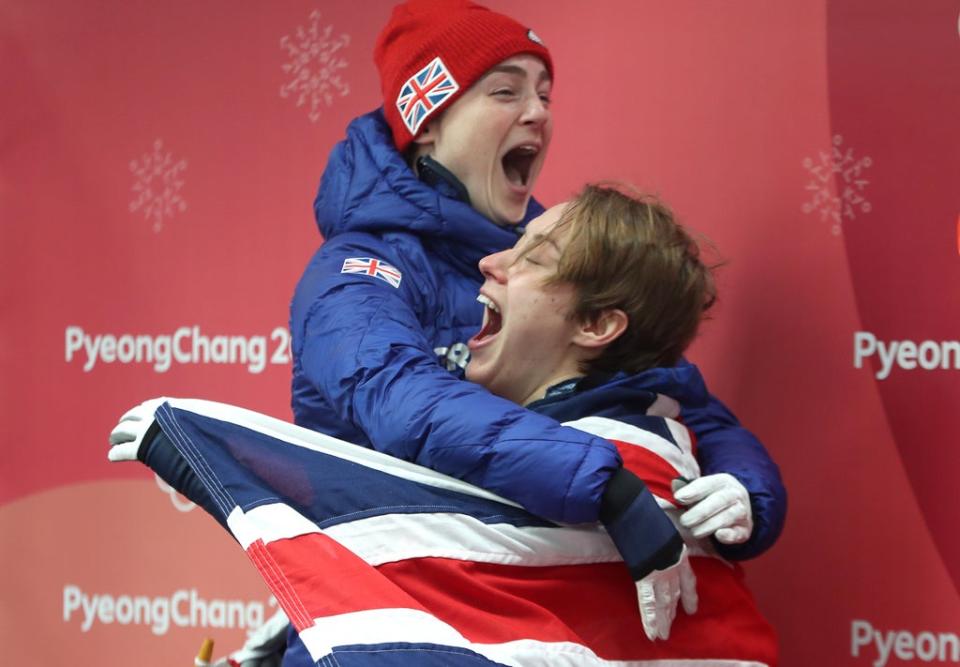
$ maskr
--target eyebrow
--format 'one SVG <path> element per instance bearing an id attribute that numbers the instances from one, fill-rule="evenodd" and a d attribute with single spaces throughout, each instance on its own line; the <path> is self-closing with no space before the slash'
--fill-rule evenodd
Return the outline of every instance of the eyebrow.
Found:
<path id="1" fill-rule="evenodd" d="M 547 242 L 554 247 L 558 253 L 562 253 L 561 249 L 555 240 L 551 235 L 547 235 L 540 233 L 535 233 L 531 235 L 531 240 L 535 247 Z"/>
<path id="2" fill-rule="evenodd" d="M 522 76 L 527 78 L 527 72 L 522 66 L 501 64 L 493 67 L 488 71 L 488 75 L 497 72 Z M 545 69 L 542 69 L 538 78 L 538 84 L 544 80 L 552 82 L 549 72 Z"/>

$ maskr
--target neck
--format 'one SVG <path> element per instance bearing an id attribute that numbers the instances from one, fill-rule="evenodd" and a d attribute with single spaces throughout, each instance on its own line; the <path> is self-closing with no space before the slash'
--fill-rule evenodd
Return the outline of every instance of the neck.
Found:
<path id="1" fill-rule="evenodd" d="M 550 389 L 571 381 L 575 381 L 582 377 L 579 373 L 566 373 L 554 375 L 549 381 L 543 383 L 530 393 L 526 399 L 519 402 L 522 406 L 526 406 L 534 402 L 542 399 L 546 397 Z"/>
<path id="2" fill-rule="evenodd" d="M 455 174 L 428 155 L 419 155 L 414 162 L 414 170 L 421 181 L 437 190 L 442 194 L 470 205 L 470 199 L 469 194 L 465 186 Z"/>

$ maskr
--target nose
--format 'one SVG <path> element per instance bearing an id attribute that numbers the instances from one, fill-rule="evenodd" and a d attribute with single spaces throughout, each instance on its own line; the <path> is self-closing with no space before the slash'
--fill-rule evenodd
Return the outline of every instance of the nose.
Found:
<path id="1" fill-rule="evenodd" d="M 547 103 L 542 99 L 538 93 L 534 93 L 527 96 L 527 100 L 521 118 L 521 122 L 525 124 L 530 124 L 545 125 L 551 118 L 551 112 Z"/>
<path id="2" fill-rule="evenodd" d="M 504 283 L 506 279 L 506 269 L 509 265 L 508 261 L 512 249 L 508 249 L 484 257 L 477 263 L 482 274 L 486 279 L 495 281 L 500 283 Z"/>

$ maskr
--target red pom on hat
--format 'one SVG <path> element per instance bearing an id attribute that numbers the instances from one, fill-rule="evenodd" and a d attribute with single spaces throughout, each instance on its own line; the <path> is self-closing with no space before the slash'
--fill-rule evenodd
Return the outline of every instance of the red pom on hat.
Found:
<path id="1" fill-rule="evenodd" d="M 539 57 L 553 78 L 553 67 L 549 52 L 536 34 L 513 19 L 466 0 L 410 0 L 394 8 L 390 20 L 378 37 L 374 51 L 374 60 L 379 71 L 384 101 L 384 112 L 398 150 L 403 152 L 431 118 L 449 106 L 495 65 L 515 55 L 530 54 Z"/>

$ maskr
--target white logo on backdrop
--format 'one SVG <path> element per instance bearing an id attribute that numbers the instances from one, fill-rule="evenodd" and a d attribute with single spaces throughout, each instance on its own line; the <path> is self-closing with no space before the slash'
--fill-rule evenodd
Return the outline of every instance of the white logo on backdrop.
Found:
<path id="1" fill-rule="evenodd" d="M 915 632 L 907 630 L 886 630 L 874 628 L 869 620 L 855 619 L 851 623 L 851 656 L 857 658 L 864 657 L 864 664 L 875 656 L 871 663 L 874 667 L 885 667 L 889 664 L 903 662 L 911 664 L 926 663 L 960 663 L 960 638 L 956 633 L 930 630 Z"/>
<path id="2" fill-rule="evenodd" d="M 149 627 L 154 635 L 161 636 L 176 628 L 234 628 L 247 629 L 249 634 L 264 625 L 265 611 L 278 605 L 272 595 L 266 603 L 255 600 L 208 598 L 195 588 L 181 588 L 171 593 L 154 596 L 132 594 L 98 593 L 86 591 L 74 584 L 67 583 L 63 588 L 63 622 L 68 623 L 79 623 L 79 630 L 83 633 L 89 632 L 96 625 L 138 625 Z"/>
<path id="3" fill-rule="evenodd" d="M 889 377 L 895 368 L 907 371 L 919 369 L 928 371 L 941 370 L 960 370 L 960 340 L 881 340 L 874 333 L 857 330 L 854 334 L 854 367 L 860 369 L 869 361 L 877 368 L 875 375 L 876 379 L 883 380 Z"/>
<path id="4" fill-rule="evenodd" d="M 175 332 L 158 334 L 104 333 L 88 332 L 76 324 L 65 327 L 65 362 L 70 363 L 76 359 L 81 362 L 83 372 L 90 372 L 99 364 L 150 364 L 156 373 L 166 373 L 174 364 L 243 364 L 251 374 L 262 373 L 267 365 L 288 365 L 291 361 L 291 338 L 287 327 L 275 327 L 268 337 L 263 335 L 239 335 L 209 334 L 198 325 L 178 327 Z"/>
<path id="5" fill-rule="evenodd" d="M 144 153 L 140 160 L 131 160 L 129 167 L 135 178 L 132 190 L 135 197 L 128 206 L 131 212 L 143 211 L 144 218 L 152 222 L 154 232 L 160 232 L 165 221 L 186 210 L 187 204 L 180 193 L 184 183 L 182 176 L 187 167 L 187 161 L 183 159 L 175 159 L 172 153 L 164 150 L 162 139 L 157 138 L 154 143 L 152 153 Z"/>
<path id="6" fill-rule="evenodd" d="M 827 151 L 820 151 L 817 159 L 806 157 L 801 164 L 809 173 L 810 179 L 805 188 L 811 195 L 810 199 L 802 205 L 802 211 L 807 214 L 818 212 L 822 221 L 831 221 L 833 234 L 839 234 L 844 219 L 853 220 L 860 213 L 869 213 L 872 205 L 864 198 L 864 191 L 869 182 L 864 177 L 864 170 L 872 166 L 872 160 L 870 156 L 856 158 L 851 148 L 843 148 L 843 137 L 838 134 L 833 137 L 831 150 Z"/>
<path id="7" fill-rule="evenodd" d="M 157 475 L 155 475 L 155 480 L 160 490 L 169 496 L 172 504 L 177 510 L 184 513 L 192 511 L 197 505 L 182 496 Z"/>
<path id="8" fill-rule="evenodd" d="M 321 12 L 314 10 L 308 15 L 311 22 L 308 27 L 298 26 L 294 34 L 281 37 L 280 44 L 290 59 L 281 67 L 291 79 L 280 87 L 280 97 L 295 97 L 297 108 L 309 103 L 308 116 L 312 122 L 318 121 L 321 115 L 320 108 L 321 102 L 328 107 L 332 105 L 335 94 L 342 97 L 350 93 L 349 85 L 342 80 L 340 71 L 347 67 L 348 62 L 339 52 L 350 43 L 350 36 L 344 33 L 332 39 L 333 26 L 320 26 Z"/>

